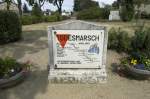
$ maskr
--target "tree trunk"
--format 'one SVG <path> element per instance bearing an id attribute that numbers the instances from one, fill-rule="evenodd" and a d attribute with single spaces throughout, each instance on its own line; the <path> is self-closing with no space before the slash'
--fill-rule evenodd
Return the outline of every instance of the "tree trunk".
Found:
<path id="1" fill-rule="evenodd" d="M 21 6 L 18 6 L 19 12 L 20 17 L 22 15 L 22 11 Z"/>
<path id="2" fill-rule="evenodd" d="M 62 12 L 62 7 L 59 7 L 58 10 L 58 11 L 61 16 Z"/>
<path id="3" fill-rule="evenodd" d="M 20 17 L 22 14 L 22 7 L 21 9 L 22 4 L 21 0 L 18 0 L 18 7 Z"/>

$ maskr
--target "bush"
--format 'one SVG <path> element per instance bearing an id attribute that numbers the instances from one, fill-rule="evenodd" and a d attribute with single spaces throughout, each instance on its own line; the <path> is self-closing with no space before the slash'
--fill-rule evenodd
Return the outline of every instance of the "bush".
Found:
<path id="1" fill-rule="evenodd" d="M 39 17 L 42 17 L 43 15 L 42 11 L 38 4 L 36 3 L 35 3 L 32 8 L 32 10 L 31 15 Z"/>
<path id="2" fill-rule="evenodd" d="M 104 19 L 109 19 L 109 16 L 111 8 L 111 7 L 107 5 L 103 8 L 99 8 L 102 10 L 101 18 Z"/>
<path id="3" fill-rule="evenodd" d="M 150 33 L 150 28 L 149 28 L 145 30 L 142 29 L 144 28 L 140 28 L 140 29 L 135 31 L 135 36 L 133 38 L 132 42 L 132 46 L 134 50 L 132 51 L 141 52 L 145 54 L 150 58 L 150 35 L 149 31 Z"/>
<path id="4" fill-rule="evenodd" d="M 113 49 L 115 49 L 120 52 L 126 52 L 130 50 L 131 48 L 130 39 L 127 32 L 125 31 L 120 30 L 122 29 L 118 29 L 117 31 L 113 28 L 111 29 L 110 29 L 109 33 L 108 48 Z"/>
<path id="5" fill-rule="evenodd" d="M 17 62 L 17 60 L 13 58 L 9 57 L 5 57 L 7 58 L 0 58 L 0 79 L 6 79 L 15 75 L 21 71 L 21 70 L 25 70 L 26 73 L 30 68 L 30 67 L 34 65 L 29 62 L 31 61 L 24 62 L 26 63 L 21 63 Z"/>
<path id="6" fill-rule="evenodd" d="M 67 16 L 61 16 L 58 12 L 54 12 L 54 14 L 53 12 L 51 16 L 44 16 L 44 21 L 47 22 L 54 22 L 64 20 L 71 18 Z"/>
<path id="7" fill-rule="evenodd" d="M 22 24 L 24 25 L 28 25 L 38 23 L 43 22 L 44 18 L 43 20 L 43 17 L 35 16 L 22 16 L 21 21 L 22 19 Z"/>
<path id="8" fill-rule="evenodd" d="M 144 45 L 146 49 L 149 53 L 150 56 L 150 28 L 146 30 L 147 34 Z"/>
<path id="9" fill-rule="evenodd" d="M 32 16 L 32 24 L 40 23 L 43 22 L 43 17 L 41 16 Z"/>
<path id="10" fill-rule="evenodd" d="M 55 22 L 59 20 L 58 16 L 54 15 L 50 15 L 52 16 L 44 16 L 45 23 L 46 22 Z"/>
<path id="11" fill-rule="evenodd" d="M 143 50 L 145 49 L 145 41 L 147 36 L 147 32 L 144 30 L 143 30 L 142 26 L 141 28 L 135 31 L 135 35 L 132 39 L 132 46 L 134 50 L 134 51 Z"/>
<path id="12" fill-rule="evenodd" d="M 22 24 L 24 25 L 28 25 L 32 24 L 32 16 L 22 16 L 21 21 L 22 19 Z"/>
<path id="13" fill-rule="evenodd" d="M 118 43 L 117 49 L 119 52 L 122 51 L 126 52 L 129 51 L 131 48 L 130 44 L 131 45 L 130 39 L 127 32 L 125 31 L 123 31 L 119 29 L 118 32 L 118 37 L 117 35 Z"/>
<path id="14" fill-rule="evenodd" d="M 66 20 L 71 18 L 68 16 L 61 16 L 61 20 Z"/>
<path id="15" fill-rule="evenodd" d="M 111 28 L 109 32 L 108 39 L 109 37 L 108 42 L 108 48 L 111 49 L 116 49 L 118 44 L 117 35 L 118 35 L 117 31 L 113 28 Z"/>
<path id="16" fill-rule="evenodd" d="M 22 28 L 19 16 L 14 12 L 8 11 L 0 11 L 0 44 L 3 44 L 16 41 L 20 39 L 21 39 L 22 29 Z"/>
<path id="17" fill-rule="evenodd" d="M 122 20 L 125 21 L 131 21 L 133 19 L 134 11 L 132 10 L 127 9 L 125 6 L 122 6 L 121 12 L 120 15 Z"/>
<path id="18" fill-rule="evenodd" d="M 93 7 L 88 9 L 87 9 L 79 12 L 77 15 L 77 19 L 85 20 L 90 19 L 99 19 L 102 13 L 101 9 L 97 7 Z"/>
<path id="19" fill-rule="evenodd" d="M 14 74 L 13 73 L 20 71 L 21 67 L 20 69 L 20 65 L 15 59 L 7 57 L 7 58 L 4 59 L 0 58 L 0 78 L 11 77 L 9 76 Z"/>

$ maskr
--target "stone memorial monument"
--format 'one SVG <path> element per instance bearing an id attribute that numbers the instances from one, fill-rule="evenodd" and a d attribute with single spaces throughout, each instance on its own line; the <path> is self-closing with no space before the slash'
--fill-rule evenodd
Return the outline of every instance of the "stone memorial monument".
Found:
<path id="1" fill-rule="evenodd" d="M 106 63 L 107 43 L 108 34 L 107 33 L 106 27 L 100 26 L 86 22 L 82 21 L 71 21 L 73 22 L 48 27 L 48 34 L 49 54 L 49 74 L 48 79 L 53 82 L 80 82 L 87 83 L 102 82 L 106 82 L 106 74 L 105 67 Z"/>

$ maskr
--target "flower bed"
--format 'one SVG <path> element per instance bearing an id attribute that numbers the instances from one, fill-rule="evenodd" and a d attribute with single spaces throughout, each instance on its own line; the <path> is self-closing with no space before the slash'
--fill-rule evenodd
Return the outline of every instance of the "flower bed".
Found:
<path id="1" fill-rule="evenodd" d="M 15 60 L 15 59 L 7 57 L 7 58 L 4 59 L 0 58 L 0 88 L 10 87 L 11 86 L 15 85 L 20 82 L 23 81 L 27 74 L 28 74 L 29 68 L 31 66 L 28 62 L 26 63 L 20 63 Z"/>
<path id="2" fill-rule="evenodd" d="M 145 55 L 137 54 L 139 53 L 135 53 L 130 56 L 122 59 L 121 62 L 121 66 L 122 64 L 121 69 L 125 71 L 123 72 L 133 76 L 134 77 L 142 79 L 146 79 L 150 77 L 150 58 L 149 58 Z"/>

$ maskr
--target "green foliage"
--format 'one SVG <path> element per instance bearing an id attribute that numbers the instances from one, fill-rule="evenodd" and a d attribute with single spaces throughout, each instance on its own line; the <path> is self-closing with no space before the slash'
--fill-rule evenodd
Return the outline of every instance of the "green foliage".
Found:
<path id="1" fill-rule="evenodd" d="M 71 18 L 66 16 L 62 16 L 57 12 L 55 13 L 51 14 L 53 15 L 47 16 L 40 16 L 42 17 L 34 16 L 22 16 L 22 24 L 24 25 L 28 25 L 42 22 L 55 22 L 68 19 L 69 18 Z"/>
<path id="2" fill-rule="evenodd" d="M 75 11 L 79 11 L 80 9 L 80 5 L 79 7 L 80 1 L 81 0 L 74 0 L 74 5 L 73 10 Z"/>
<path id="3" fill-rule="evenodd" d="M 71 18 L 68 16 L 61 16 L 61 20 L 66 20 Z"/>
<path id="4" fill-rule="evenodd" d="M 32 14 L 34 16 L 41 17 L 43 14 L 41 10 L 41 9 L 37 3 L 35 3 L 32 9 L 31 15 Z"/>
<path id="5" fill-rule="evenodd" d="M 121 60 L 121 64 L 128 68 L 131 67 L 138 68 L 136 69 L 149 70 L 150 72 L 150 58 L 147 57 L 147 55 L 141 52 L 136 53 L 138 52 L 133 52 L 135 53 L 130 53 L 132 54 L 128 57 L 122 58 Z"/>
<path id="6" fill-rule="evenodd" d="M 111 29 L 110 29 L 109 33 L 108 48 L 113 49 L 115 49 L 120 52 L 126 52 L 130 50 L 131 46 L 130 47 L 131 43 L 130 45 L 130 39 L 127 32 L 125 31 L 120 30 L 122 29 L 118 29 L 117 31 L 113 28 Z"/>
<path id="7" fill-rule="evenodd" d="M 28 25 L 32 24 L 32 16 L 22 16 L 21 18 L 23 26 L 24 25 Z"/>
<path id="8" fill-rule="evenodd" d="M 38 17 L 40 16 L 32 16 L 32 24 L 34 24 L 38 23 L 43 22 L 43 17 L 42 16 Z"/>
<path id="9" fill-rule="evenodd" d="M 131 43 L 130 45 L 130 39 L 127 32 L 125 31 L 123 31 L 119 29 L 118 31 L 118 35 L 117 40 L 118 38 L 118 43 L 117 50 L 120 51 L 125 51 L 126 52 L 130 50 L 131 46 L 130 47 Z"/>
<path id="10" fill-rule="evenodd" d="M 125 7 L 127 6 L 122 6 L 120 15 L 122 20 L 125 21 L 131 21 L 133 18 L 134 14 L 134 10 L 132 9 L 135 7 L 131 8 L 133 7 L 127 8 Z"/>
<path id="11" fill-rule="evenodd" d="M 44 16 L 45 23 L 46 22 L 55 22 L 59 19 L 58 18 L 56 15 L 53 15 L 49 16 Z"/>
<path id="12" fill-rule="evenodd" d="M 21 63 L 17 62 L 17 60 L 13 58 L 9 57 L 5 57 L 7 58 L 0 58 L 0 79 L 3 79 L 11 77 L 15 75 L 22 70 L 30 70 L 30 67 L 34 65 L 29 62 L 31 61 L 24 62 L 26 63 Z"/>
<path id="13" fill-rule="evenodd" d="M 117 37 L 118 35 L 117 30 L 116 32 L 115 28 L 111 28 L 109 31 L 108 39 L 109 37 L 108 42 L 108 48 L 111 49 L 117 49 L 118 43 Z"/>
<path id="14" fill-rule="evenodd" d="M 26 4 L 27 3 L 24 3 L 23 8 L 23 13 L 29 13 L 29 10 Z"/>
<path id="15" fill-rule="evenodd" d="M 21 24 L 20 19 L 16 13 L 15 12 L 7 11 L 0 11 L 0 44 L 3 44 L 16 41 L 20 39 L 21 39 L 22 29 L 22 28 Z"/>
<path id="16" fill-rule="evenodd" d="M 150 59 L 145 59 L 145 68 L 150 71 Z"/>
<path id="17" fill-rule="evenodd" d="M 145 39 L 145 44 L 144 45 L 146 49 L 149 53 L 149 57 L 150 55 L 150 28 L 146 30 L 147 34 L 146 38 Z M 148 54 L 148 53 L 147 52 L 147 54 Z"/>
<path id="18" fill-rule="evenodd" d="M 131 38 L 129 37 L 127 32 L 120 30 L 122 29 L 115 30 L 114 28 L 110 29 L 109 33 L 108 48 L 110 49 L 114 49 L 120 52 L 129 52 L 127 53 L 133 52 L 138 53 L 140 54 L 135 56 L 138 56 L 135 58 L 138 59 L 137 57 L 138 57 L 142 58 L 143 56 L 149 58 L 150 58 L 150 35 L 149 31 L 150 33 L 150 28 L 149 28 L 145 30 L 144 31 L 143 27 L 140 27 L 139 29 L 135 31 L 135 35 L 132 37 Z M 143 60 L 144 59 L 140 59 L 138 60 Z M 143 63 L 141 61 L 139 62 Z"/>
<path id="19" fill-rule="evenodd" d="M 33 16 L 22 16 L 21 21 L 22 19 L 22 24 L 24 25 L 28 25 L 38 23 L 43 22 L 43 17 Z"/>
<path id="20" fill-rule="evenodd" d="M 109 5 L 108 5 L 103 8 L 96 7 L 92 7 L 88 9 L 83 10 L 79 12 L 78 11 L 77 18 L 78 19 L 84 20 L 91 19 L 108 19 L 109 18 L 110 10 L 111 9 Z"/>
<path id="21" fill-rule="evenodd" d="M 111 11 L 111 6 L 107 5 L 103 8 L 99 8 L 102 10 L 101 18 L 104 19 L 109 19 L 110 9 Z"/>
<path id="22" fill-rule="evenodd" d="M 9 77 L 12 72 L 16 72 L 14 70 L 18 71 L 20 69 L 20 65 L 15 59 L 8 57 L 7 57 L 4 59 L 0 58 L 0 78 L 3 77 Z"/>
<path id="23" fill-rule="evenodd" d="M 144 29 L 143 31 L 143 27 L 139 28 L 139 29 L 135 31 L 135 35 L 132 39 L 132 46 L 135 51 L 137 51 L 145 49 L 145 42 L 147 35 L 147 33 Z"/>
<path id="24" fill-rule="evenodd" d="M 133 19 L 134 13 L 134 0 L 120 0 L 119 3 L 121 4 L 121 8 L 120 15 L 123 21 L 131 21 Z"/>
<path id="25" fill-rule="evenodd" d="M 142 28 L 138 29 L 140 30 L 135 31 L 135 36 L 133 38 L 132 42 L 132 46 L 135 52 L 136 51 L 143 52 L 149 59 L 150 57 L 150 28 L 149 28 L 145 30 Z"/>
<path id="26" fill-rule="evenodd" d="M 79 12 L 77 15 L 77 19 L 85 20 L 90 19 L 99 19 L 102 13 L 103 12 L 99 9 L 101 8 L 96 7 L 92 7 L 92 8 L 87 9 Z"/>
<path id="27" fill-rule="evenodd" d="M 74 9 L 73 7 L 74 11 L 80 11 L 88 9 L 92 7 L 99 7 L 99 6 L 98 2 L 91 0 L 74 0 Z"/>

